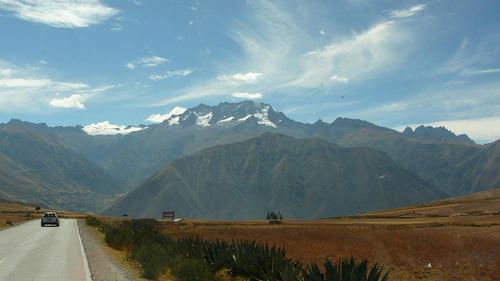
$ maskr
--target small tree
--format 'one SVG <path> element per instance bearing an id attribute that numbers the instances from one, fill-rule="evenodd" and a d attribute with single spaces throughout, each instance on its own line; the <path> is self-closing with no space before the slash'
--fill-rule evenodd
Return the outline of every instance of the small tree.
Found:
<path id="1" fill-rule="evenodd" d="M 278 220 L 278 216 L 274 211 L 270 213 L 270 216 L 271 220 Z"/>
<path id="2" fill-rule="evenodd" d="M 278 214 L 279 220 L 283 220 L 283 216 L 282 216 L 281 212 L 278 211 Z"/>
<path id="3" fill-rule="evenodd" d="M 271 213 L 267 212 L 267 216 L 266 219 L 269 220 L 271 219 L 270 214 Z"/>

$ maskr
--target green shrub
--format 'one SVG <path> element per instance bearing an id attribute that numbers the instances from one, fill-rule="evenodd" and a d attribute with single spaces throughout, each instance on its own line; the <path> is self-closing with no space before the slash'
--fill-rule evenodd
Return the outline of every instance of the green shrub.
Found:
<path id="1" fill-rule="evenodd" d="M 120 250 L 125 249 L 129 249 L 133 247 L 134 236 L 132 232 L 127 228 L 121 226 L 119 227 L 108 226 L 105 232 L 105 242 L 111 247 Z"/>
<path id="2" fill-rule="evenodd" d="M 86 224 L 93 227 L 99 227 L 101 225 L 101 221 L 94 216 L 87 216 L 86 219 Z"/>
<path id="3" fill-rule="evenodd" d="M 171 271 L 177 281 L 212 281 L 216 279 L 214 274 L 209 266 L 203 259 L 178 257 L 175 261 L 171 267 Z"/>
<path id="4" fill-rule="evenodd" d="M 144 243 L 135 247 L 132 251 L 131 257 L 139 262 L 142 268 L 144 277 L 150 279 L 154 279 L 158 278 L 161 273 L 164 272 L 166 264 L 169 259 L 169 254 L 165 248 L 160 244 L 154 241 L 144 241 Z"/>

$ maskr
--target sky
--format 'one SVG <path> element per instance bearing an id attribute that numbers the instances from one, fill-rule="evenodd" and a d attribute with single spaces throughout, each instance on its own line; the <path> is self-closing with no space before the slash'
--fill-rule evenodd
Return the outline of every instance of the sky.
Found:
<path id="1" fill-rule="evenodd" d="M 356 118 L 399 130 L 407 126 L 429 125 L 446 127 L 457 133 L 466 133 L 477 142 L 486 143 L 500 138 L 500 0 L 485 1 L 413 1 L 321 0 L 307 1 L 215 0 L 211 1 L 165 0 L 68 1 L 0 0 L 0 122 L 6 122 L 12 118 L 55 125 L 85 125 L 105 121 L 118 125 L 148 124 L 177 107 L 191 107 L 201 103 L 212 105 L 249 99 L 270 104 L 291 118 L 303 122 L 315 122 L 318 118 L 331 123 L 337 117 Z"/>

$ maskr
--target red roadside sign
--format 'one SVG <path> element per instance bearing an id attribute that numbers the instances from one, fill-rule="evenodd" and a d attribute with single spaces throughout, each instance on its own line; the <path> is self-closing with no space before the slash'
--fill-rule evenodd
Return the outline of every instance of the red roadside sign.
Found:
<path id="1" fill-rule="evenodd" d="M 162 214 L 162 218 L 167 219 L 175 219 L 175 211 L 163 211 Z"/>

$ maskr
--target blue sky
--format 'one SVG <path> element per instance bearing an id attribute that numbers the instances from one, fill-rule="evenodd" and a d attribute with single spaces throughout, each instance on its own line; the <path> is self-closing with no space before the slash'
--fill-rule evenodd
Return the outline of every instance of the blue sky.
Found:
<path id="1" fill-rule="evenodd" d="M 0 0 L 0 123 L 15 118 L 52 125 L 83 125 L 105 121 L 120 125 L 148 123 L 147 118 L 154 114 L 165 114 L 176 106 L 189 107 L 202 103 L 214 105 L 220 102 L 252 99 L 271 104 L 276 109 L 299 121 L 312 122 L 320 118 L 330 122 L 339 116 L 364 119 L 377 124 L 398 129 L 419 124 L 444 125 L 458 133 L 467 133 L 480 143 L 500 139 L 500 1 L 374 1 L 352 0 L 328 1 L 187 1 L 183 0 L 133 1 L 68 1 Z"/>

